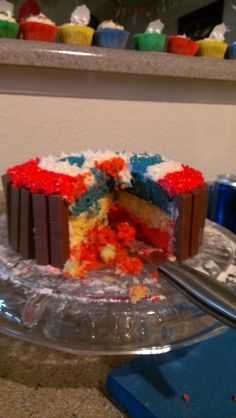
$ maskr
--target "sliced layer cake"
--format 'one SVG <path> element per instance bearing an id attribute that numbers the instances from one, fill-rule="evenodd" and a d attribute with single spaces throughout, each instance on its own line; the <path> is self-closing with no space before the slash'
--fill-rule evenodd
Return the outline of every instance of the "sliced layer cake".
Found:
<path id="1" fill-rule="evenodd" d="M 142 154 L 86 151 L 78 154 L 38 158 L 9 169 L 3 180 L 6 195 L 9 239 L 10 246 L 26 258 L 35 258 L 39 264 L 62 268 L 68 277 L 83 277 L 88 271 L 100 268 L 105 265 L 115 269 L 122 274 L 139 274 L 142 269 L 142 262 L 131 254 L 132 242 L 137 239 L 175 256 L 181 261 L 196 254 L 201 243 L 207 204 L 207 190 L 202 174 L 198 171 L 185 165 L 168 160 L 158 154 L 150 155 L 146 153 Z"/>

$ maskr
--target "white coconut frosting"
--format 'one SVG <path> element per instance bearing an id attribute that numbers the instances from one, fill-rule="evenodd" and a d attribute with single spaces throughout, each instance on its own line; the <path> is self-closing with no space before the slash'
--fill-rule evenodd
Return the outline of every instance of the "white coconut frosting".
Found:
<path id="1" fill-rule="evenodd" d="M 80 157 L 81 153 L 73 153 L 69 154 L 62 153 L 58 156 L 51 156 L 51 155 L 41 158 L 39 163 L 39 167 L 48 171 L 58 173 L 69 175 L 75 177 L 78 175 L 83 175 L 87 173 L 90 173 L 87 180 L 88 184 L 87 185 L 91 187 L 96 183 L 95 177 L 93 175 L 90 170 L 96 167 L 96 162 L 103 163 L 101 162 L 115 158 L 120 157 L 124 159 L 126 163 L 124 168 L 119 173 L 119 182 L 129 184 L 131 180 L 132 176 L 130 170 L 129 160 L 132 154 L 130 153 L 117 153 L 113 151 L 93 151 L 89 150 L 82 153 L 82 155 L 86 158 L 81 168 L 75 164 L 71 164 L 67 161 L 60 161 L 60 159 L 70 157 Z"/>
<path id="2" fill-rule="evenodd" d="M 161 163 L 149 166 L 146 171 L 145 176 L 146 177 L 156 182 L 165 177 L 166 175 L 171 173 L 183 171 L 183 167 L 181 163 L 168 160 L 170 161 L 165 161 Z"/>

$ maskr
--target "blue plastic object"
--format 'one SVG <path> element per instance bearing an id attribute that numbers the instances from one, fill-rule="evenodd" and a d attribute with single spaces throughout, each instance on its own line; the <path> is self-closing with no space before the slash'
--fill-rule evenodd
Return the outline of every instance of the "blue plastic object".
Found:
<path id="1" fill-rule="evenodd" d="M 113 398 L 134 418 L 236 418 L 236 402 L 234 398 L 236 391 L 236 331 L 230 330 L 223 334 L 188 348 L 160 355 L 144 356 L 138 357 L 109 374 L 107 383 L 109 391 Z"/>

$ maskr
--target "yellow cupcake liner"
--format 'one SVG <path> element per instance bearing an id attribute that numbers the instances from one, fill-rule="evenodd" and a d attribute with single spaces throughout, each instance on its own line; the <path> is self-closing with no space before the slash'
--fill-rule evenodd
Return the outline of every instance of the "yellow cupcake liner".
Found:
<path id="1" fill-rule="evenodd" d="M 223 59 L 228 46 L 228 44 L 222 41 L 215 40 L 211 39 L 203 39 L 205 40 L 196 41 L 199 46 L 199 49 L 197 55 L 200 56 L 215 58 Z"/>
<path id="2" fill-rule="evenodd" d="M 90 46 L 92 42 L 94 31 L 95 30 L 91 28 L 86 26 L 78 25 L 66 25 L 59 27 L 58 34 L 60 42 L 64 43 L 73 44 L 79 45 Z"/>

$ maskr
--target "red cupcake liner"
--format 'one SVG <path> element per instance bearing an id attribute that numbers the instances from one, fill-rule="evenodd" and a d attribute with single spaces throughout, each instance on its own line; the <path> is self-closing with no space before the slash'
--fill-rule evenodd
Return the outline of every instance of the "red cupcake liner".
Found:
<path id="1" fill-rule="evenodd" d="M 199 45 L 194 41 L 190 39 L 178 36 L 169 36 L 168 39 L 167 50 L 168 52 L 177 54 L 182 55 L 187 55 L 192 56 L 196 54 L 199 48 Z"/>
<path id="2" fill-rule="evenodd" d="M 29 40 L 43 41 L 50 42 L 54 42 L 56 38 L 57 34 L 57 28 L 56 26 L 38 22 L 22 22 L 20 25 L 20 33 L 23 37 L 24 39 Z"/>

